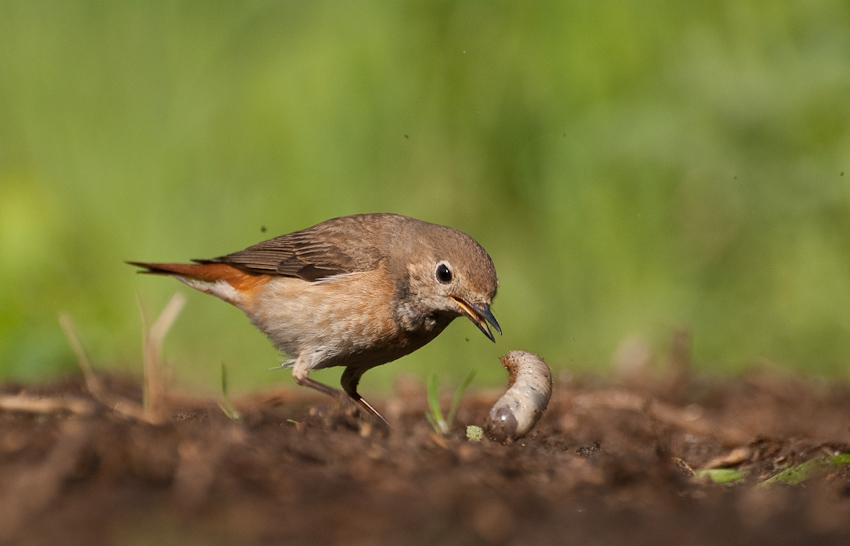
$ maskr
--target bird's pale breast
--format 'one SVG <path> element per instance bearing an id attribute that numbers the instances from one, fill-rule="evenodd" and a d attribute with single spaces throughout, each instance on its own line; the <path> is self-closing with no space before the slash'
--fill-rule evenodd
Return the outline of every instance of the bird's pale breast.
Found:
<path id="1" fill-rule="evenodd" d="M 303 352 L 317 354 L 317 368 L 339 365 L 372 367 L 405 355 L 433 339 L 439 331 L 435 332 L 422 342 L 411 338 L 399 328 L 393 314 L 395 286 L 382 265 L 372 271 L 348 273 L 313 282 L 291 277 L 274 277 L 246 303 L 243 309 L 257 327 L 266 334 L 277 347 L 292 357 L 299 357 Z"/>

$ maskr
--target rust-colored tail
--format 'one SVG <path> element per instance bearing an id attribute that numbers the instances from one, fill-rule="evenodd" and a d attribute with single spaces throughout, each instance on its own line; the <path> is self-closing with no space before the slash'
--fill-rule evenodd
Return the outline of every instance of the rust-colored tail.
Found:
<path id="1" fill-rule="evenodd" d="M 143 268 L 139 273 L 174 276 L 210 283 L 225 281 L 238 291 L 249 291 L 265 283 L 268 279 L 268 275 L 254 274 L 224 263 L 206 262 L 192 264 L 176 263 L 149 263 L 128 261 L 127 264 Z"/>

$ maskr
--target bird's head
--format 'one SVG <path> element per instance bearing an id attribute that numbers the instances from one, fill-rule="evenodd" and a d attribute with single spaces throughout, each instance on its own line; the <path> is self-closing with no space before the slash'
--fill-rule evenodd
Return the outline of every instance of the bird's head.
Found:
<path id="1" fill-rule="evenodd" d="M 485 250 L 473 238 L 458 230 L 433 224 L 426 224 L 425 229 L 419 229 L 406 244 L 405 261 L 406 281 L 401 288 L 406 309 L 421 316 L 439 316 L 452 318 L 466 315 L 491 341 L 495 340 L 488 323 L 501 335 L 501 329 L 490 308 L 497 291 L 498 279 L 492 260 Z"/>

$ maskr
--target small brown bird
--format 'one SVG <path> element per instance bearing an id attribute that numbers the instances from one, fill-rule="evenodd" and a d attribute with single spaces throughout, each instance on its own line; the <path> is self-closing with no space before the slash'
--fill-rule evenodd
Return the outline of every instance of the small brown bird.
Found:
<path id="1" fill-rule="evenodd" d="M 490 255 L 472 238 L 459 230 L 394 214 L 362 214 L 331 219 L 309 228 L 261 242 L 236 253 L 188 264 L 127 262 L 146 269 L 140 273 L 169 275 L 202 292 L 214 295 L 242 310 L 277 348 L 293 358 L 282 365 L 291 368 L 296 383 L 345 400 L 346 395 L 383 421 L 383 417 L 356 392 L 359 380 L 368 369 L 397 359 L 416 350 L 433 340 L 455 317 L 467 316 L 491 341 L 495 341 L 487 322 L 501 334 L 501 329 L 490 309 L 499 282 Z M 307 377 L 311 370 L 335 366 L 345 366 L 341 381 L 344 393 Z"/>

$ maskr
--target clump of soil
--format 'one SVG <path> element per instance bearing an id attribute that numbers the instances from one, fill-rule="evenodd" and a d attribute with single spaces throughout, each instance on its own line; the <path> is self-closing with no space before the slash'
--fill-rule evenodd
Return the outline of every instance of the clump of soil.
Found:
<path id="1" fill-rule="evenodd" d="M 556 383 L 550 407 L 528 437 L 512 443 L 466 440 L 462 425 L 483 423 L 499 392 L 466 393 L 457 416 L 457 432 L 446 439 L 435 434 L 423 414 L 427 407 L 424 387 L 410 380 L 401 381 L 394 395 L 376 406 L 395 426 L 389 431 L 327 398 L 290 390 L 255 395 L 233 401 L 240 419 L 229 419 L 216 400 L 165 397 L 159 425 L 91 398 L 81 378 L 45 385 L 6 385 L 0 388 L 0 543 L 28 545 L 173 544 L 580 544 L 584 546 L 616 544 L 846 544 L 850 536 L 850 472 L 846 465 L 796 486 L 754 487 L 759 482 L 782 469 L 816 457 L 850 451 L 850 387 L 772 373 L 753 373 L 733 380 L 658 381 L 624 386 L 590 380 Z M 729 487 L 695 479 L 693 469 L 732 467 L 747 472 L 747 482 Z M 107 378 L 102 387 L 115 400 L 141 401 L 141 388 L 131 381 Z"/>

